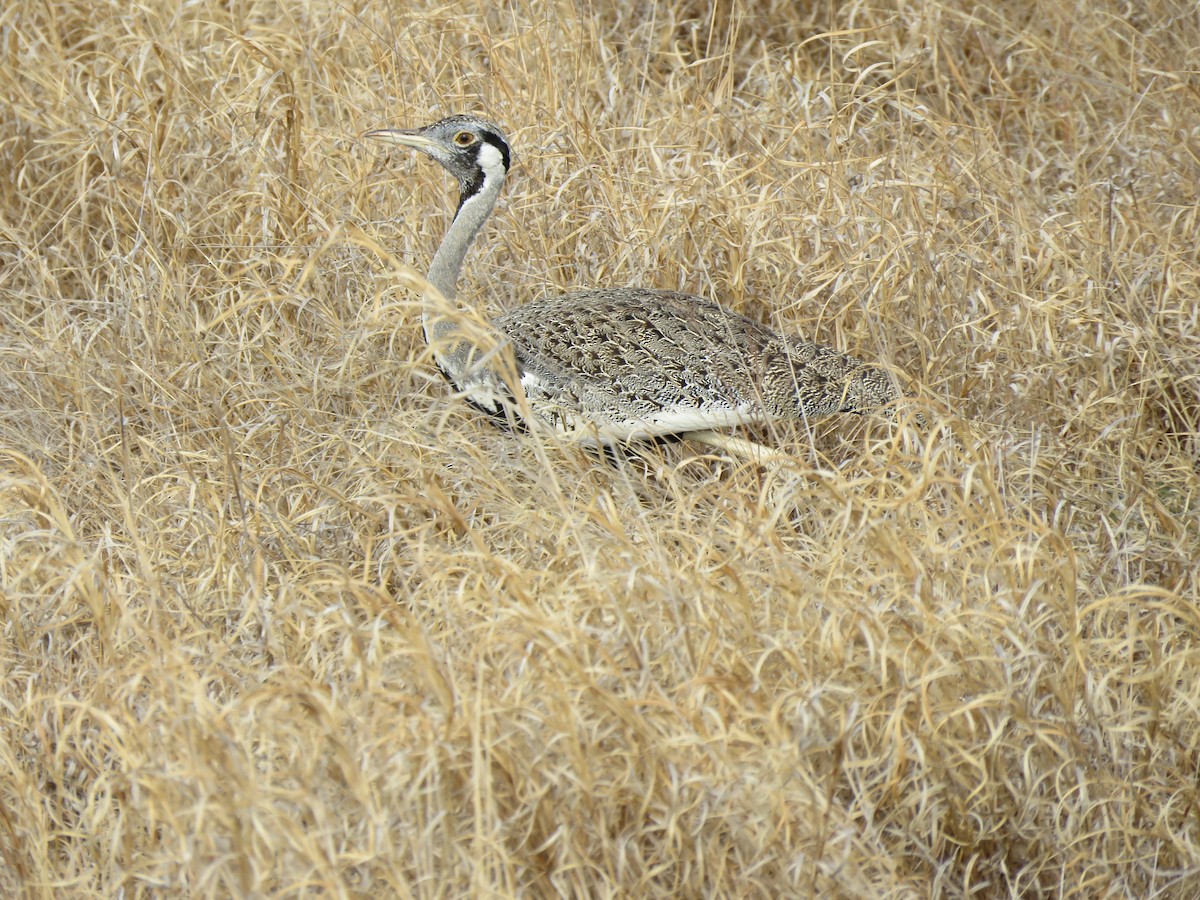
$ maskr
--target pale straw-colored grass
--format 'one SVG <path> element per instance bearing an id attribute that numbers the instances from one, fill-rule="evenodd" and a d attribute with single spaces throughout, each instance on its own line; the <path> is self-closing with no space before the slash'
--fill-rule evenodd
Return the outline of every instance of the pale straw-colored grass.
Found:
<path id="1" fill-rule="evenodd" d="M 0 12 L 0 724 L 0 894 L 29 897 L 254 896 L 1196 896 L 1200 889 L 1200 475 L 1200 19 L 1192 3 L 657 3 L 38 3 L 16 0 Z M 930 422 L 925 430 L 859 418 L 751 434 L 788 456 L 761 468 L 674 444 L 615 461 L 498 429 L 446 391 L 420 345 L 418 280 L 453 208 L 453 188 L 438 168 L 360 141 L 367 127 L 418 124 L 460 110 L 503 121 L 519 156 L 507 194 L 469 263 L 461 295 L 488 313 L 574 286 L 639 284 L 689 290 L 896 369 Z"/>

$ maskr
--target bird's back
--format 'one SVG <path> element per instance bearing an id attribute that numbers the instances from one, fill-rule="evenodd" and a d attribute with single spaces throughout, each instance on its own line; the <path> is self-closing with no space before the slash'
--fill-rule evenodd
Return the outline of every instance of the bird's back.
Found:
<path id="1" fill-rule="evenodd" d="M 494 323 L 512 343 L 531 410 L 565 433 L 578 437 L 594 427 L 602 441 L 622 441 L 776 419 L 797 419 L 855 410 L 855 385 L 865 371 L 879 374 L 881 396 L 872 396 L 874 407 L 887 402 L 895 393 L 886 374 L 838 351 L 780 334 L 758 322 L 703 299 L 680 293 L 633 288 L 612 290 L 596 289 L 532 302 L 499 316 Z"/>

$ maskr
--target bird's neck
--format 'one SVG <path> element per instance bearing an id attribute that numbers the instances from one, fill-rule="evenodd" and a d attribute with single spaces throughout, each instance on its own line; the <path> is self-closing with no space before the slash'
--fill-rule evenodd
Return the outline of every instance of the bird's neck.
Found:
<path id="1" fill-rule="evenodd" d="M 436 287 L 447 301 L 453 302 L 457 296 L 456 284 L 467 252 L 476 235 L 494 208 L 505 179 L 504 172 L 500 170 L 485 175 L 470 194 L 465 186 L 454 219 L 434 257 L 427 275 L 427 280 Z M 426 340 L 433 344 L 455 330 L 454 323 L 427 306 L 424 313 L 423 322 Z"/>

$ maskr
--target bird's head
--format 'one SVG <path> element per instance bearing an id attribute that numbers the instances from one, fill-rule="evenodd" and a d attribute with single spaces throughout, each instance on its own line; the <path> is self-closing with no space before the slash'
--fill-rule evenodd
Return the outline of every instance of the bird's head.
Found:
<path id="1" fill-rule="evenodd" d="M 480 190 L 487 179 L 504 179 L 511 164 L 512 152 L 502 129 L 493 122 L 471 115 L 455 115 L 418 129 L 400 129 L 384 128 L 365 132 L 365 137 L 418 150 L 436 160 L 458 180 L 463 200 L 472 196 Z"/>

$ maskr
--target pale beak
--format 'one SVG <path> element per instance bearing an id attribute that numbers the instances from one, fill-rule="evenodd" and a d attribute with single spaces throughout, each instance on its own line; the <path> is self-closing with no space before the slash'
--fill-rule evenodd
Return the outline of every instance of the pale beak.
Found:
<path id="1" fill-rule="evenodd" d="M 408 147 L 429 153 L 441 148 L 438 144 L 418 131 L 385 128 L 367 131 L 361 136 L 379 141 Z"/>

